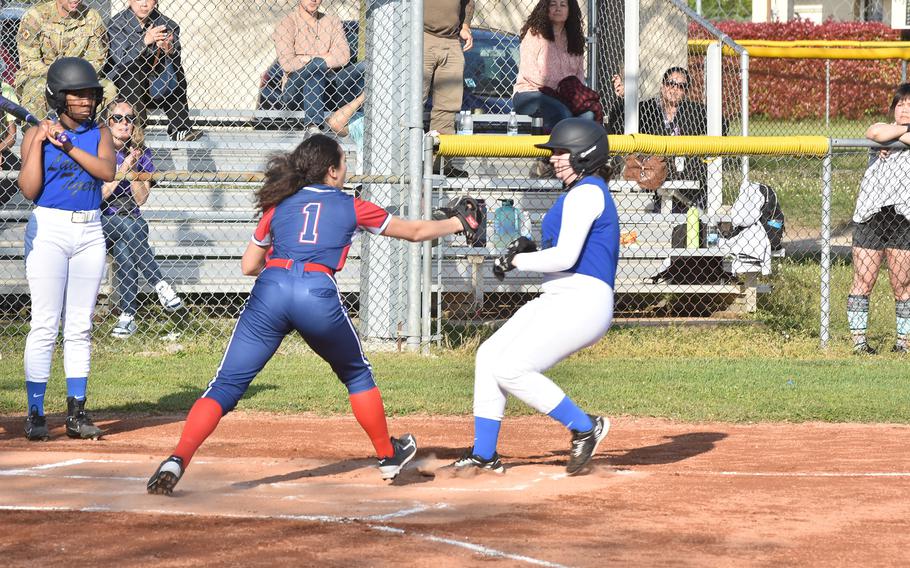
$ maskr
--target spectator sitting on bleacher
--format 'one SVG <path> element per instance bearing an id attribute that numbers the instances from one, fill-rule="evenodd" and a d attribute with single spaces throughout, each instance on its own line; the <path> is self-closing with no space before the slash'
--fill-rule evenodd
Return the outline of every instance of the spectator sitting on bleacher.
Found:
<path id="1" fill-rule="evenodd" d="M 342 105 L 353 99 L 356 93 L 363 92 L 363 68 L 359 65 L 347 66 L 351 57 L 350 49 L 340 18 L 317 11 L 323 0 L 301 0 L 294 11 L 278 22 L 273 34 L 279 63 L 286 75 L 286 83 L 280 99 L 286 111 L 305 111 L 307 128 L 318 127 L 324 123 L 326 107 L 333 107 L 332 101 L 327 100 L 326 91 L 330 82 L 334 83 L 337 104 Z"/>
<path id="2" fill-rule="evenodd" d="M 16 141 L 17 128 L 15 118 L 9 114 L 5 114 L 6 127 L 0 139 L 0 171 L 18 171 L 21 166 L 21 160 L 11 150 Z M 0 206 L 5 205 L 12 197 L 18 193 L 18 189 L 15 176 L 7 178 L 0 178 Z M 2 95 L 14 102 L 18 102 L 14 88 L 6 82 L 2 82 Z"/>
<path id="3" fill-rule="evenodd" d="M 666 136 L 694 136 L 707 134 L 707 111 L 704 104 L 689 99 L 688 94 L 691 84 L 690 75 L 684 67 L 671 67 L 664 72 L 659 96 L 639 102 L 639 133 Z M 677 157 L 668 163 L 668 179 L 685 180 L 694 180 L 699 182 L 699 189 L 680 190 L 684 197 L 692 204 L 703 209 L 705 205 L 707 193 L 707 164 L 701 157 Z M 624 87 L 621 78 L 614 74 L 614 88 L 617 98 L 613 108 L 608 115 L 615 124 L 609 129 L 614 132 L 623 132 L 624 122 L 622 109 L 624 92 Z M 674 199 L 672 212 L 677 213 L 685 212 L 690 205 Z M 721 131 L 726 135 L 726 120 Z"/>
<path id="4" fill-rule="evenodd" d="M 182 300 L 162 277 L 160 268 L 149 245 L 149 232 L 148 225 L 139 208 L 148 198 L 151 186 L 149 181 L 116 180 L 102 185 L 102 226 L 109 252 L 113 256 L 120 317 L 111 334 L 114 338 L 128 338 L 138 329 L 134 319 L 137 312 L 140 272 L 153 287 L 164 310 L 175 311 L 182 307 Z M 109 105 L 105 112 L 105 120 L 111 131 L 115 148 L 117 152 L 118 173 L 137 172 L 154 172 L 151 151 L 142 145 L 143 138 L 142 129 L 136 123 L 137 115 L 133 106 L 121 97 Z"/>
<path id="5" fill-rule="evenodd" d="M 161 14 L 157 9 L 157 0 L 129 0 L 129 7 L 115 15 L 109 23 L 110 55 L 105 68 L 105 75 L 114 82 L 119 92 L 134 108 L 141 126 L 145 126 L 149 107 L 157 107 L 164 111 L 168 118 L 168 134 L 172 140 L 190 142 L 198 139 L 203 133 L 193 129 L 190 122 L 187 95 L 187 82 L 181 59 L 180 29 L 177 23 Z"/>
<path id="6" fill-rule="evenodd" d="M 571 107 L 571 96 L 564 96 L 564 81 L 571 77 L 578 79 L 573 90 L 585 89 L 584 56 L 586 41 L 582 28 L 581 13 L 577 0 L 540 0 L 521 29 L 520 60 L 513 98 L 516 113 L 542 117 L 544 132 L 549 133 L 555 124 L 564 119 L 575 115 Z M 595 118 L 595 109 L 588 109 L 576 115 L 585 118 Z"/>
<path id="7" fill-rule="evenodd" d="M 79 57 L 85 59 L 100 73 L 107 56 L 107 35 L 102 18 L 97 11 L 84 5 L 81 0 L 54 0 L 30 7 L 21 20 L 17 36 L 17 46 L 21 66 L 16 75 L 16 90 L 21 104 L 37 117 L 45 117 L 48 112 L 45 96 L 48 69 L 53 62 L 62 57 Z M 101 80 L 104 102 L 112 100 L 117 92 L 112 82 Z"/>

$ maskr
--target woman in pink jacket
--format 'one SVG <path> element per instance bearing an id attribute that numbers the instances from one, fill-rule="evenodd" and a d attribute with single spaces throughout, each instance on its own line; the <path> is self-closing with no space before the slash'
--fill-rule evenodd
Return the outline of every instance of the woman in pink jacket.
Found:
<path id="1" fill-rule="evenodd" d="M 549 133 L 554 125 L 562 120 L 574 116 L 571 111 L 561 100 L 540 92 L 544 88 L 556 90 L 560 81 L 569 76 L 576 76 L 584 84 L 584 52 L 586 41 L 583 31 L 581 11 L 577 0 L 539 0 L 521 30 L 520 59 L 517 81 L 514 88 L 513 103 L 516 113 L 542 117 L 545 132 Z"/>

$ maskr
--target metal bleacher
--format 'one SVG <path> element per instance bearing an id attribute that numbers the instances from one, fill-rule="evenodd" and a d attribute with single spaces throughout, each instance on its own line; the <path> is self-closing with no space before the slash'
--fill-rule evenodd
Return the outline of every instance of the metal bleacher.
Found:
<path id="1" fill-rule="evenodd" d="M 150 226 L 150 241 L 165 277 L 184 294 L 248 293 L 253 280 L 240 274 L 239 259 L 255 226 L 253 194 L 258 182 L 241 181 L 158 181 L 142 211 Z M 685 215 L 653 212 L 653 193 L 638 190 L 633 182 L 615 181 L 611 183 L 623 231 L 636 231 L 639 243 L 622 247 L 616 286 L 617 294 L 652 294 L 724 295 L 744 301 L 745 311 L 754 310 L 756 285 L 754 277 L 735 283 L 683 285 L 652 281 L 667 259 L 681 254 L 692 256 L 717 254 L 709 250 L 687 251 L 671 248 L 672 227 L 685 222 Z M 302 133 L 286 130 L 239 129 L 230 127 L 205 128 L 205 136 L 194 142 L 172 142 L 161 129 L 149 129 L 146 141 L 159 171 L 214 172 L 262 172 L 271 153 L 291 150 L 302 140 Z M 504 163 L 487 160 L 471 164 L 469 169 L 482 175 L 461 179 L 434 177 L 434 200 L 465 191 L 485 200 L 493 208 L 499 198 L 507 197 L 530 216 L 532 237 L 539 238 L 541 218 L 562 190 L 557 180 L 522 177 L 497 177 L 497 170 L 509 171 L 511 176 L 528 167 L 528 161 Z M 433 262 L 434 291 L 473 293 L 477 300 L 492 292 L 534 292 L 539 290 L 541 274 L 514 272 L 502 283 L 492 277 L 492 260 L 499 252 L 491 247 L 467 247 L 457 239 L 444 241 L 435 254 L 442 254 L 442 263 Z M 24 231 L 30 207 L 18 196 L 3 211 L 0 228 L 0 294 L 28 294 L 22 258 Z M 344 270 L 337 275 L 339 288 L 344 294 L 360 290 L 360 243 L 354 242 Z M 353 144 L 344 144 L 352 170 L 359 157 Z M 111 269 L 101 291 L 105 295 L 112 293 Z M 672 195 L 673 184 L 688 182 L 668 182 L 663 195 Z M 250 117 L 232 117 L 242 121 Z"/>

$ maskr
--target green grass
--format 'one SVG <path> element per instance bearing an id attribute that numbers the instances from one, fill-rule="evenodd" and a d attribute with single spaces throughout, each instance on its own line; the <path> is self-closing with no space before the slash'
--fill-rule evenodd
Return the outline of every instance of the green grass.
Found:
<path id="1" fill-rule="evenodd" d="M 906 385 L 906 359 L 888 354 L 868 359 L 851 356 L 847 342 L 836 343 L 829 351 L 818 350 L 816 337 L 797 331 L 791 334 L 766 326 L 737 326 L 713 328 L 632 328 L 612 330 L 602 342 L 556 366 L 548 374 L 589 411 L 617 415 L 652 416 L 691 421 L 803 421 L 807 420 L 910 423 L 910 395 Z M 102 343 L 95 351 L 90 389 L 90 407 L 100 414 L 133 413 L 148 414 L 185 412 L 210 380 L 221 358 L 221 349 L 207 344 L 188 344 L 173 354 L 152 340 L 131 339 L 115 347 Z M 471 415 L 474 348 L 464 348 L 427 357 L 408 354 L 374 353 L 370 357 L 390 415 L 422 414 Z M 324 363 L 291 338 L 254 382 L 239 409 L 285 413 L 348 413 L 347 393 Z M 21 414 L 24 398 L 21 352 L 4 352 L 0 365 L 0 413 Z M 48 412 L 62 412 L 66 385 L 58 362 L 54 369 L 48 396 Z M 509 414 L 531 414 L 527 406 L 511 401 Z"/>

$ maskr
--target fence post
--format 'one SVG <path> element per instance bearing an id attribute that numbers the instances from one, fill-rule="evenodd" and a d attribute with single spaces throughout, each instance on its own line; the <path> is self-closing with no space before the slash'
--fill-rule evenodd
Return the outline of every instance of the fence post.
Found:
<path id="1" fill-rule="evenodd" d="M 826 129 L 830 128 L 829 127 L 830 111 L 830 60 L 826 60 L 825 63 L 825 121 Z"/>
<path id="2" fill-rule="evenodd" d="M 422 218 L 420 207 L 421 202 L 423 163 L 423 106 L 422 93 L 423 71 L 423 30 L 424 8 L 422 0 L 413 0 L 410 6 L 410 13 L 409 90 L 409 114 L 408 118 L 409 138 L 409 189 L 408 218 L 415 220 Z M 421 243 L 410 243 L 408 249 L 408 301 L 407 350 L 417 351 L 421 342 L 421 247 Z"/>
<path id="3" fill-rule="evenodd" d="M 749 136 L 749 54 L 745 49 L 741 55 L 741 110 L 742 136 Z M 742 169 L 743 179 L 748 179 L 749 175 L 749 155 L 744 155 L 742 159 Z"/>
<path id="4" fill-rule="evenodd" d="M 422 292 L 421 299 L 421 351 L 424 355 L 429 353 L 430 342 L 432 339 L 431 318 L 432 292 L 432 246 L 431 241 L 422 242 L 422 277 L 421 288 Z M 423 139 L 423 165 L 424 169 L 423 190 L 423 213 L 425 219 L 430 219 L 432 210 L 432 195 L 433 189 L 432 170 L 434 157 L 433 153 L 435 140 L 432 135 L 426 134 Z"/>
<path id="5" fill-rule="evenodd" d="M 639 0 L 625 0 L 624 7 L 624 134 L 639 133 L 639 118 L 638 114 L 640 69 L 639 70 L 640 43 L 639 39 L 640 31 L 639 11 L 640 7 Z"/>
<path id="6" fill-rule="evenodd" d="M 722 136 L 722 46 L 720 42 L 711 42 L 708 47 L 705 63 L 705 85 L 707 109 L 707 135 L 712 136 Z M 716 216 L 722 204 L 722 157 L 712 157 L 707 163 L 707 194 L 706 213 L 709 218 L 716 220 Z"/>
<path id="7" fill-rule="evenodd" d="M 823 185 L 822 192 L 821 224 L 820 293 L 820 345 L 821 349 L 827 349 L 829 343 L 830 323 L 830 280 L 831 258 L 831 190 L 832 168 L 832 150 L 829 146 L 828 153 L 824 156 L 822 176 Z"/>

